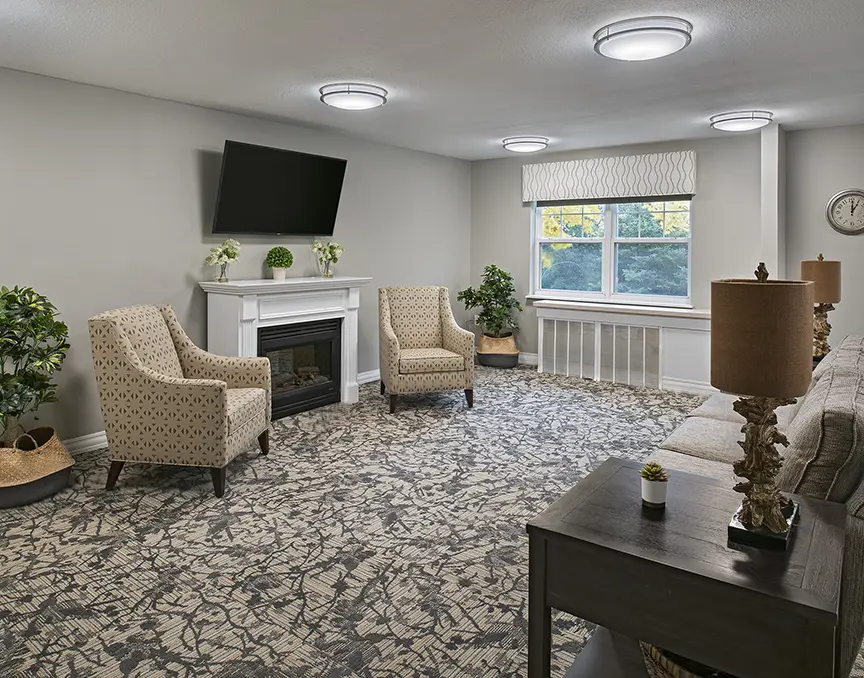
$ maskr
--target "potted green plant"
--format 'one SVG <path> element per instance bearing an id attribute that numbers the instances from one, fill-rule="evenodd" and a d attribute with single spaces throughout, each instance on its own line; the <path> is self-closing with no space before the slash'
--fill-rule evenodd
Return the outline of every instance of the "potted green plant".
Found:
<path id="1" fill-rule="evenodd" d="M 12 447 L 14 442 L 24 431 L 20 421 L 25 414 L 35 412 L 42 404 L 57 401 L 56 386 L 51 379 L 63 364 L 68 348 L 68 330 L 66 324 L 56 319 L 56 309 L 50 301 L 30 288 L 8 288 L 4 286 L 0 289 L 0 430 L 0 447 Z"/>
<path id="2" fill-rule="evenodd" d="M 649 508 L 665 508 L 668 484 L 668 474 L 661 464 L 654 462 L 649 462 L 644 465 L 640 471 L 641 481 L 641 492 L 643 505 Z"/>
<path id="3" fill-rule="evenodd" d="M 271 268 L 273 280 L 285 280 L 287 269 L 291 267 L 293 263 L 293 256 L 290 250 L 281 246 L 277 246 L 270 249 L 266 257 L 266 265 Z"/>
<path id="4" fill-rule="evenodd" d="M 205 261 L 209 266 L 220 265 L 220 272 L 216 282 L 228 282 L 228 265 L 239 258 L 240 254 L 240 244 L 237 240 L 229 238 L 222 242 L 219 246 L 215 246 L 210 249 L 210 253 Z"/>
<path id="5" fill-rule="evenodd" d="M 476 289 L 470 287 L 458 293 L 457 299 L 465 304 L 466 309 L 483 308 L 476 318 L 484 334 L 479 338 L 477 347 L 478 359 L 481 365 L 500 367 L 515 367 L 518 362 L 519 351 L 516 346 L 513 334 L 519 329 L 513 313 L 523 310 L 521 305 L 515 297 L 515 287 L 512 275 L 493 264 L 485 266 L 480 287 Z"/>

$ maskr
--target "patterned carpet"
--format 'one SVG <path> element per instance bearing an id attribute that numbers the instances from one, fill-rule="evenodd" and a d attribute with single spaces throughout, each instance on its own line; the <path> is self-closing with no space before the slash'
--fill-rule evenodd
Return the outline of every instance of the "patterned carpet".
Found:
<path id="1" fill-rule="evenodd" d="M 229 467 L 227 496 L 216 500 L 206 470 L 138 466 L 124 469 L 114 493 L 103 491 L 108 464 L 104 452 L 82 455 L 76 463 L 74 487 L 45 502 L 0 513 L 0 676 L 215 676 L 459 678 L 524 676 L 526 663 L 527 550 L 524 524 L 610 454 L 641 459 L 700 401 L 695 397 L 540 375 L 528 368 L 502 371 L 478 369 L 474 410 L 466 410 L 461 393 L 404 397 L 395 415 L 389 415 L 376 383 L 363 386 L 358 406 L 331 406 L 276 422 L 269 458 L 251 451 Z M 556 618 L 554 653 L 556 676 L 561 676 L 591 631 L 584 623 L 562 615 Z"/>

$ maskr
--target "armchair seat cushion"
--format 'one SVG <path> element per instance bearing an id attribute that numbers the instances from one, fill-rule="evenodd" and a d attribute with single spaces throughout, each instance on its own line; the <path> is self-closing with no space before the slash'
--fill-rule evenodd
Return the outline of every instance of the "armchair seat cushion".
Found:
<path id="1" fill-rule="evenodd" d="M 412 348 L 399 350 L 399 373 L 404 374 L 432 373 L 437 372 L 455 372 L 465 370 L 465 356 L 452 352 L 443 348 Z"/>
<path id="2" fill-rule="evenodd" d="M 228 431 L 229 436 L 243 426 L 250 420 L 267 410 L 268 395 L 266 390 L 261 388 L 235 388 L 226 390 L 226 404 Z"/>

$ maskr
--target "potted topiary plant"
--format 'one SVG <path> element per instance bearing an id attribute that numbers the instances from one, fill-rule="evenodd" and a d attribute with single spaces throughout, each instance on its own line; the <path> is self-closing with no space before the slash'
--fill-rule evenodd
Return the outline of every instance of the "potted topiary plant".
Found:
<path id="1" fill-rule="evenodd" d="M 15 441 L 24 431 L 19 419 L 26 414 L 35 411 L 43 404 L 57 401 L 56 386 L 52 381 L 53 374 L 60 369 L 68 349 L 68 330 L 66 324 L 56 319 L 56 309 L 50 301 L 30 288 L 4 287 L 0 288 L 0 431 L 0 447 L 12 447 Z"/>
<path id="2" fill-rule="evenodd" d="M 272 275 L 274 280 L 285 280 L 287 269 L 291 267 L 293 263 L 293 255 L 286 247 L 278 246 L 270 249 L 266 257 L 266 265 L 272 269 Z"/>
<path id="3" fill-rule="evenodd" d="M 665 508 L 668 484 L 668 475 L 662 465 L 656 462 L 648 462 L 640 469 L 642 504 L 648 508 Z"/>
<path id="4" fill-rule="evenodd" d="M 476 318 L 483 331 L 483 335 L 478 340 L 477 355 L 481 365 L 500 367 L 515 367 L 518 362 L 519 351 L 516 346 L 513 334 L 518 330 L 518 325 L 514 317 L 514 311 L 522 312 L 522 307 L 515 297 L 515 287 L 511 274 L 490 263 L 485 267 L 481 286 L 476 290 L 470 287 L 458 293 L 457 299 L 465 304 L 466 309 L 483 308 Z"/>

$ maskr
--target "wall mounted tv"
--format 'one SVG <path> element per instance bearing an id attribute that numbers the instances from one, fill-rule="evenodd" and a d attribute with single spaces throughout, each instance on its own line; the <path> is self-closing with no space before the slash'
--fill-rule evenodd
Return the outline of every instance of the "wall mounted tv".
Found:
<path id="1" fill-rule="evenodd" d="M 340 199 L 346 164 L 345 160 L 237 142 L 225 141 L 220 182 L 212 233 L 237 234 L 332 235 Z"/>

